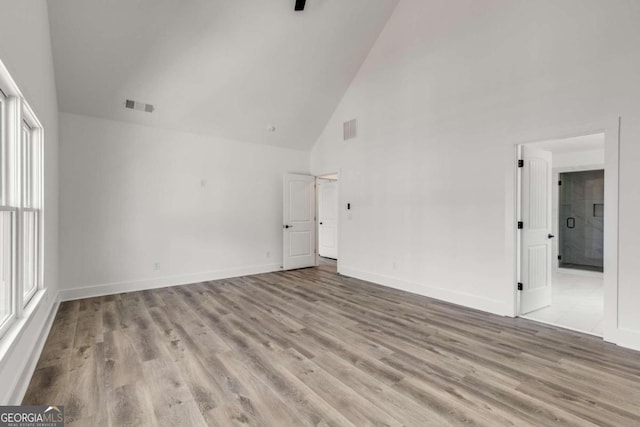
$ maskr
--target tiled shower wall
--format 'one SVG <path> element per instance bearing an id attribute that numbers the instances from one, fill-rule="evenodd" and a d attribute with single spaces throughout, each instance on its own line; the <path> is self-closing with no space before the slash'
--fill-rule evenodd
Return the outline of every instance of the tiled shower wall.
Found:
<path id="1" fill-rule="evenodd" d="M 560 192 L 559 231 L 560 229 L 559 254 L 562 256 L 560 266 L 602 271 L 603 261 L 604 183 L 604 170 L 593 170 L 592 171 L 570 172 L 560 174 L 561 185 Z"/>

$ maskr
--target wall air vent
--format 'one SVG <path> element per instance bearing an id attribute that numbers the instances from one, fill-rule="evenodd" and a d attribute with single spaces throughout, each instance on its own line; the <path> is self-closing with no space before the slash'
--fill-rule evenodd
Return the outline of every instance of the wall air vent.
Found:
<path id="1" fill-rule="evenodd" d="M 152 113 L 154 110 L 154 106 L 150 104 L 147 104 L 131 100 L 126 100 L 125 104 L 125 108 L 137 110 L 142 111 L 149 113 Z"/>
<path id="2" fill-rule="evenodd" d="M 357 136 L 357 119 L 352 119 L 352 120 L 345 122 L 344 121 L 343 127 L 344 139 L 345 141 L 351 139 L 356 138 Z"/>

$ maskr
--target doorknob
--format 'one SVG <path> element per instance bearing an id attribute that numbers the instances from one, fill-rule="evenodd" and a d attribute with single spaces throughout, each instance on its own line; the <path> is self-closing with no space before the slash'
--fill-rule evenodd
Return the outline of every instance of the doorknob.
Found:
<path id="1" fill-rule="evenodd" d="M 548 234 L 548 238 L 551 239 L 555 237 L 554 235 L 550 234 Z"/>
<path id="2" fill-rule="evenodd" d="M 318 223 L 321 225 L 323 225 L 323 222 Z"/>
<path id="3" fill-rule="evenodd" d="M 284 225 L 285 230 L 286 229 L 291 228 L 294 226 L 288 225 Z"/>

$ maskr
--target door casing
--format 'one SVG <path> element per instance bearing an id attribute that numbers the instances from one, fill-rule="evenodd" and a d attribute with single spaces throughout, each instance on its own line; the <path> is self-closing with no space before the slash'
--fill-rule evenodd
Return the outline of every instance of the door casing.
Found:
<path id="1" fill-rule="evenodd" d="M 517 223 L 521 217 L 521 199 L 518 166 L 521 145 L 536 142 L 582 136 L 599 133 L 604 133 L 605 137 L 605 213 L 604 226 L 605 230 L 604 243 L 604 328 L 603 339 L 609 342 L 618 343 L 633 342 L 634 338 L 626 335 L 619 327 L 618 316 L 618 272 L 618 251 L 619 229 L 618 221 L 619 207 L 619 151 L 621 116 L 611 116 L 582 123 L 548 129 L 541 131 L 533 131 L 515 139 L 521 141 L 514 144 L 513 155 L 513 167 L 511 177 L 507 186 L 507 209 L 512 211 L 512 215 L 507 215 L 507 218 L 512 218 L 512 224 L 506 226 L 512 231 L 513 238 L 510 245 L 513 253 L 513 312 L 515 317 L 520 315 L 520 295 L 516 285 L 520 276 L 521 241 Z"/>

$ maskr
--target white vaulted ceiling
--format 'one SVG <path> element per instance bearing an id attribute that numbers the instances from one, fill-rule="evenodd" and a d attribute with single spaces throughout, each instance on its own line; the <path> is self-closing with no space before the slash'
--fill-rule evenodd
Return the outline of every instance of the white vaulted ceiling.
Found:
<path id="1" fill-rule="evenodd" d="M 209 134 L 230 139 L 308 150 L 313 145 L 399 0 L 308 0 L 305 12 L 293 12 L 293 0 L 56 0 L 49 5 L 59 105 L 61 111 L 172 129 Z M 155 105 L 156 111 L 150 114 L 124 109 L 125 98 Z M 276 132 L 267 131 L 267 125 L 275 125 Z"/>

